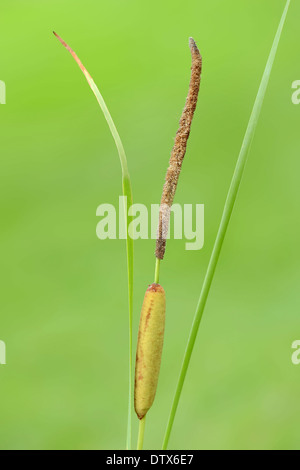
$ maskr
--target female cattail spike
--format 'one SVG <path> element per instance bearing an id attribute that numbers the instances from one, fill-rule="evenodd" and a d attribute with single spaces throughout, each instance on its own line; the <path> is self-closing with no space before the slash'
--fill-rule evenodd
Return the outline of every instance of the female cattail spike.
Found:
<path id="1" fill-rule="evenodd" d="M 166 176 L 161 200 L 159 218 L 159 222 L 156 245 L 156 258 L 162 260 L 164 256 L 169 225 L 170 213 L 171 208 L 175 194 L 183 160 L 186 150 L 187 142 L 193 117 L 197 102 L 202 68 L 202 58 L 194 40 L 190 37 L 189 42 L 192 58 L 191 76 L 188 95 L 186 101 L 179 124 L 179 128 L 176 134 L 174 146 L 172 151 Z"/>
<path id="2" fill-rule="evenodd" d="M 134 404 L 137 415 L 140 420 L 144 417 L 152 405 L 155 397 L 157 386 L 160 368 L 164 334 L 165 320 L 165 310 L 166 306 L 164 289 L 158 284 L 153 283 L 146 291 L 141 312 L 139 328 L 136 358 Z"/>

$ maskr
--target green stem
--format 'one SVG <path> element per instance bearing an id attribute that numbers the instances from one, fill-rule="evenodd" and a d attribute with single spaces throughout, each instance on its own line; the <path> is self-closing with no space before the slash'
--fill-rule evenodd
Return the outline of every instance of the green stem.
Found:
<path id="1" fill-rule="evenodd" d="M 158 284 L 159 282 L 160 266 L 160 259 L 156 258 L 155 271 L 155 283 Z"/>
<path id="2" fill-rule="evenodd" d="M 128 228 L 131 221 L 132 217 L 128 215 L 128 209 L 124 206 L 125 213 L 126 229 L 127 272 L 128 288 L 129 323 L 129 373 L 128 396 L 128 404 L 127 427 L 126 446 L 127 450 L 131 450 L 132 423 L 132 419 L 133 383 L 133 339 L 132 335 L 133 327 L 132 322 L 133 324 L 133 241 L 128 232 Z M 123 195 L 127 196 L 127 200 L 128 208 L 132 205 L 133 202 L 131 184 L 129 177 L 123 176 Z"/>
<path id="3" fill-rule="evenodd" d="M 245 166 L 250 146 L 252 141 L 266 91 L 275 57 L 290 2 L 290 0 L 288 0 L 285 7 L 270 53 L 254 105 L 243 142 L 236 166 L 228 193 L 223 212 L 219 228 L 203 284 L 187 345 L 176 390 L 168 422 L 163 444 L 163 449 L 167 449 L 169 439 L 178 405 L 190 360 L 201 320 L 217 264 L 227 229 L 235 202 Z"/>
<path id="4" fill-rule="evenodd" d="M 144 437 L 145 427 L 146 415 L 140 420 L 139 421 L 139 429 L 137 446 L 137 450 L 142 450 L 143 448 Z"/>

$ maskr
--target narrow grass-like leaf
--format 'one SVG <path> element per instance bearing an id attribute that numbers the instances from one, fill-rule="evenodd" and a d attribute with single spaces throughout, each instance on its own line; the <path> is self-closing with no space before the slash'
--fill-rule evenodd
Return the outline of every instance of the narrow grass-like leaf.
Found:
<path id="1" fill-rule="evenodd" d="M 287 0 L 286 4 L 271 50 L 252 111 L 244 139 L 242 145 L 228 193 L 214 246 L 206 273 L 188 341 L 175 393 L 167 426 L 163 444 L 163 449 L 167 449 L 170 435 L 186 375 L 200 324 L 213 278 L 227 229 L 236 199 L 246 162 L 250 147 L 254 134 L 264 99 L 272 68 L 276 54 L 279 42 L 291 0 Z"/>
<path id="2" fill-rule="evenodd" d="M 120 160 L 122 171 L 122 184 L 123 196 L 127 196 L 127 203 L 129 208 L 132 203 L 132 190 L 125 151 L 118 132 L 105 102 L 98 88 L 92 78 L 75 53 L 68 45 L 57 33 L 53 32 L 54 34 L 68 51 L 69 51 L 77 63 L 84 75 L 98 102 L 108 124 L 117 148 Z M 127 449 L 131 449 L 131 433 L 132 411 L 132 385 L 133 377 L 132 354 L 132 328 L 133 306 L 133 240 L 128 234 L 128 228 L 132 217 L 128 216 L 128 212 L 124 206 L 125 213 L 126 229 L 127 237 L 126 241 L 127 257 L 128 281 L 129 320 L 129 394 L 128 411 L 127 434 L 127 438 L 126 445 Z"/>

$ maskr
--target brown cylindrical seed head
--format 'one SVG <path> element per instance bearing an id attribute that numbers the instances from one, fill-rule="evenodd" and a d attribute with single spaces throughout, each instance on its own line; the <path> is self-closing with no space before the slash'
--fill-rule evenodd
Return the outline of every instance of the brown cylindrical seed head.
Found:
<path id="1" fill-rule="evenodd" d="M 191 76 L 188 95 L 186 101 L 181 117 L 178 130 L 176 134 L 174 146 L 171 155 L 163 189 L 160 207 L 158 229 L 155 254 L 158 259 L 163 259 L 165 251 L 167 234 L 168 232 L 170 216 L 170 211 L 174 198 L 181 169 L 183 160 L 186 152 L 187 141 L 189 136 L 191 125 L 197 102 L 202 68 L 202 58 L 194 40 L 190 37 L 189 42 L 192 58 Z"/>
<path id="2" fill-rule="evenodd" d="M 135 379 L 134 402 L 135 410 L 139 419 L 143 418 L 152 405 L 155 397 L 157 386 L 160 368 L 164 334 L 165 320 L 165 308 L 166 304 L 165 297 L 165 290 L 158 284 L 153 283 L 146 291 L 142 307 L 140 319 L 136 357 Z"/>

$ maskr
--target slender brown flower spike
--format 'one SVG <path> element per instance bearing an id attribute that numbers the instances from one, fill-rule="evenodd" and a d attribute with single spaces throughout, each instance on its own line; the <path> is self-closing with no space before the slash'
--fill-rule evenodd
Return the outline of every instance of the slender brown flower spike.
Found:
<path id="1" fill-rule="evenodd" d="M 189 42 L 192 58 L 191 77 L 189 86 L 189 90 L 184 108 L 181 117 L 178 130 L 176 134 L 175 141 L 172 151 L 166 176 L 160 205 L 159 220 L 155 255 L 161 261 L 164 257 L 166 245 L 166 240 L 168 232 L 171 208 L 174 198 L 183 161 L 186 151 L 187 142 L 190 132 L 191 125 L 197 102 L 202 68 L 202 58 L 195 42 L 193 38 L 189 38 Z"/>

